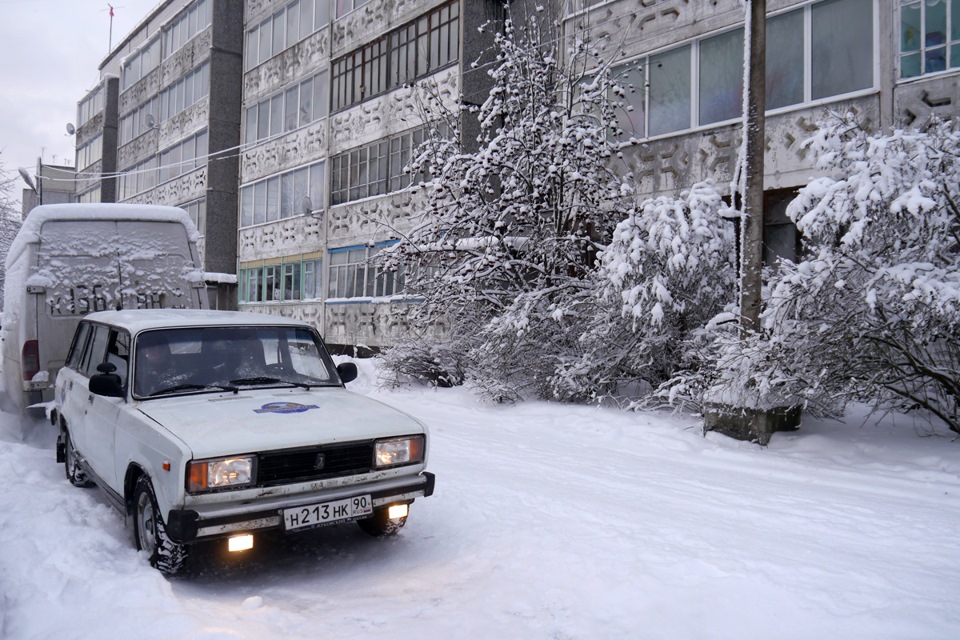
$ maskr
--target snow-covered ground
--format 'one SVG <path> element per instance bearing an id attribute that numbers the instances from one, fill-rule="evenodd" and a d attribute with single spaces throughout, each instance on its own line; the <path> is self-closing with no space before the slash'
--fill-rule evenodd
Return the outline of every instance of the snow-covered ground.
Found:
<path id="1" fill-rule="evenodd" d="M 510 407 L 482 405 L 466 389 L 378 391 L 367 361 L 354 388 L 422 417 L 433 428 L 430 467 L 438 476 L 436 495 L 414 504 L 407 527 L 393 540 L 372 540 L 350 524 L 289 537 L 271 536 L 242 556 L 224 557 L 209 549 L 186 574 L 169 580 L 153 570 L 133 548 L 131 531 L 95 491 L 72 488 L 54 459 L 54 430 L 47 424 L 0 413 L 0 637 L 13 639 L 360 638 L 753 639 L 798 638 L 943 639 L 960 637 L 960 443 L 943 434 L 929 437 L 905 418 L 877 420 L 854 416 L 845 423 L 806 421 L 800 433 L 776 434 L 767 448 L 700 433 L 693 419 L 533 402 Z"/>

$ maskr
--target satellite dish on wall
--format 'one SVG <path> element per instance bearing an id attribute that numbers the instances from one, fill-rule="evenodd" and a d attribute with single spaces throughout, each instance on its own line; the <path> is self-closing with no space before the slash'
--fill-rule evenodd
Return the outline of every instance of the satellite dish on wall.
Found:
<path id="1" fill-rule="evenodd" d="M 74 125 L 73 124 L 68 122 L 66 125 L 66 129 L 67 135 L 74 135 L 76 130 Z"/>
<path id="2" fill-rule="evenodd" d="M 156 122 L 155 118 L 152 113 L 147 113 L 144 119 L 146 126 L 151 129 L 156 126 Z"/>

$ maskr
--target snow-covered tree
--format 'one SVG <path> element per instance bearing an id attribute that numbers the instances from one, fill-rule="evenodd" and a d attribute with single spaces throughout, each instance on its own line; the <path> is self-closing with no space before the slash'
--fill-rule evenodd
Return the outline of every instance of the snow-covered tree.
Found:
<path id="1" fill-rule="evenodd" d="M 447 342 L 419 348 L 434 361 L 457 361 L 467 368 L 466 373 L 494 398 L 513 399 L 531 390 L 542 396 L 550 396 L 548 381 L 558 363 L 577 356 L 578 301 L 589 293 L 589 274 L 614 225 L 629 214 L 630 178 L 613 170 L 619 154 L 617 112 L 627 87 L 619 86 L 602 51 L 582 40 L 573 40 L 565 58 L 559 57 L 560 43 L 545 34 L 540 14 L 518 24 L 508 17 L 495 39 L 496 59 L 489 69 L 474 69 L 491 75 L 492 89 L 486 101 L 472 111 L 480 126 L 477 142 L 461 141 L 455 118 L 451 136 L 432 141 L 411 169 L 416 174 L 428 166 L 433 179 L 425 184 L 424 220 L 386 259 L 404 265 L 408 291 L 425 299 L 419 310 L 421 322 L 446 326 Z M 402 345 L 386 359 L 417 372 L 415 345 Z"/>
<path id="2" fill-rule="evenodd" d="M 895 131 L 889 135 L 871 135 L 848 116 L 825 127 L 806 143 L 827 175 L 807 184 L 787 210 L 803 235 L 807 255 L 797 263 L 784 263 L 778 276 L 772 281 L 769 305 L 763 317 L 769 366 L 760 377 L 768 381 L 779 378 L 781 391 L 800 399 L 822 405 L 853 399 L 871 400 L 880 409 L 921 408 L 942 419 L 952 430 L 960 432 L 960 160 L 960 125 L 956 122 L 934 122 L 926 131 Z M 769 357 L 774 350 L 789 353 L 789 359 Z"/>
<path id="3" fill-rule="evenodd" d="M 735 226 L 723 217 L 729 210 L 713 183 L 699 183 L 679 198 L 665 196 L 647 200 L 617 226 L 610 245 L 602 252 L 594 290 L 596 296 L 586 331 L 581 338 L 582 358 L 558 370 L 555 379 L 559 397 L 586 398 L 613 391 L 624 381 L 643 382 L 649 390 L 658 386 L 681 370 L 700 367 L 694 347 L 699 340 L 697 333 L 736 299 Z"/>
<path id="4" fill-rule="evenodd" d="M 0 162 L 0 309 L 3 309 L 3 285 L 5 278 L 5 262 L 7 253 L 13 240 L 21 227 L 21 218 L 12 195 L 18 178 L 6 170 Z"/>

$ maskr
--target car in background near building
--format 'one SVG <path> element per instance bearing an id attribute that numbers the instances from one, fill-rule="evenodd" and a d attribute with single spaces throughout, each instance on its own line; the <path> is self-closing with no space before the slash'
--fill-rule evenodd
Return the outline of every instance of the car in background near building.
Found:
<path id="1" fill-rule="evenodd" d="M 427 472 L 428 428 L 413 417 L 367 397 L 347 391 L 343 385 L 357 377 L 356 365 L 348 362 L 335 366 L 315 328 L 300 321 L 252 313 L 202 310 L 128 310 L 91 313 L 79 323 L 66 363 L 57 379 L 52 421 L 60 428 L 56 459 L 64 464 L 67 479 L 76 486 L 96 485 L 132 523 L 136 547 L 148 553 L 151 564 L 167 574 L 180 571 L 192 543 L 226 538 L 230 551 L 251 548 L 254 535 L 269 530 L 294 532 L 354 520 L 367 533 L 378 536 L 394 534 L 405 524 L 410 503 L 433 494 L 434 475 Z"/>

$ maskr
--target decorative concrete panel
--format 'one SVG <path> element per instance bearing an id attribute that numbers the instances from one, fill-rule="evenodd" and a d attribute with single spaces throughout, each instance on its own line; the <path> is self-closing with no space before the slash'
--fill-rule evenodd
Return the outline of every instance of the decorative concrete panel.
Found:
<path id="1" fill-rule="evenodd" d="M 284 6 L 288 0 L 246 0 L 244 13 L 246 21 L 245 29 L 254 26 L 260 21 L 276 10 Z"/>
<path id="2" fill-rule="evenodd" d="M 164 183 L 160 185 L 150 192 L 153 204 L 175 205 L 200 198 L 206 195 L 207 171 L 205 166 L 190 173 Z"/>
<path id="3" fill-rule="evenodd" d="M 416 303 L 359 303 L 326 305 L 326 314 L 324 328 L 324 339 L 328 344 L 364 346 L 374 348 L 380 348 L 392 345 L 401 336 L 409 336 L 413 327 L 410 317 Z"/>
<path id="4" fill-rule="evenodd" d="M 157 154 L 159 130 L 155 128 L 149 130 L 118 149 L 118 165 L 121 169 L 130 167 Z"/>
<path id="5" fill-rule="evenodd" d="M 243 151 L 241 166 L 241 183 L 247 183 L 283 171 L 304 165 L 312 161 L 318 161 L 326 156 L 326 135 L 327 120 L 323 119 L 297 130 Z"/>
<path id="6" fill-rule="evenodd" d="M 320 330 L 322 329 L 323 304 L 319 301 L 307 301 L 305 302 L 264 304 L 256 303 L 241 303 L 238 309 L 242 311 L 262 313 L 281 316 L 306 322 Z"/>
<path id="7" fill-rule="evenodd" d="M 259 226 L 241 229 L 239 233 L 239 260 L 243 262 L 304 254 L 322 250 L 322 217 L 298 216 Z"/>
<path id="8" fill-rule="evenodd" d="M 95 137 L 103 133 L 105 115 L 102 111 L 95 114 L 92 118 L 76 129 L 75 136 L 75 143 L 77 147 L 81 147 Z"/>
<path id="9" fill-rule="evenodd" d="M 175 52 L 172 56 L 163 61 L 160 66 L 160 89 L 164 88 L 175 82 L 210 57 L 210 52 L 212 45 L 212 29 L 208 27 Z"/>
<path id="10" fill-rule="evenodd" d="M 243 80 L 243 93 L 245 106 L 251 106 L 258 102 L 264 97 L 277 91 L 293 82 L 310 76 L 326 68 L 329 60 L 329 33 L 327 29 L 321 29 L 295 45 L 285 50 L 281 54 L 266 61 L 245 73 Z"/>
<path id="11" fill-rule="evenodd" d="M 371 198 L 334 207 L 325 212 L 329 216 L 328 227 L 328 246 L 339 247 L 398 238 L 400 234 L 409 231 L 419 216 L 418 212 L 423 210 L 423 206 L 418 206 L 422 196 L 418 191 L 409 190 L 380 197 Z"/>
<path id="12" fill-rule="evenodd" d="M 637 182 L 638 192 L 642 197 L 676 194 L 698 182 L 711 179 L 726 192 L 734 170 L 742 139 L 740 124 L 733 124 L 706 131 L 639 143 L 624 150 L 625 159 Z M 804 185 L 814 172 L 815 160 L 804 146 L 803 141 L 810 137 L 820 122 L 830 118 L 832 114 L 853 113 L 867 129 L 879 128 L 879 100 L 877 96 L 869 96 L 864 98 L 833 104 L 828 108 L 814 107 L 768 117 L 766 123 L 765 189 L 774 189 Z"/>
<path id="13" fill-rule="evenodd" d="M 338 57 L 393 29 L 413 20 L 437 6 L 443 4 L 446 0 L 372 0 L 372 1 L 339 19 L 334 19 L 335 14 L 331 11 L 332 27 L 331 56 Z"/>
<path id="14" fill-rule="evenodd" d="M 121 118 L 147 100 L 153 98 L 160 90 L 160 85 L 161 69 L 158 67 L 151 71 L 132 86 L 126 90 L 121 92 L 119 98 L 119 115 Z"/>
<path id="15" fill-rule="evenodd" d="M 210 113 L 209 112 L 210 97 L 208 95 L 162 123 L 159 128 L 159 139 L 157 143 L 160 149 L 164 149 L 173 144 L 180 141 L 184 138 L 194 134 L 208 126 Z"/>
<path id="16" fill-rule="evenodd" d="M 950 118 L 955 117 L 960 106 L 960 77 L 956 73 L 895 86 L 894 94 L 894 126 L 924 128 L 933 117 Z"/>
<path id="17" fill-rule="evenodd" d="M 427 117 L 424 107 L 436 108 L 433 104 L 438 101 L 447 108 L 452 108 L 459 98 L 459 76 L 457 66 L 452 66 L 420 81 L 414 87 L 404 87 L 364 102 L 331 116 L 331 155 L 385 138 L 422 125 Z"/>
<path id="18" fill-rule="evenodd" d="M 569 34 L 584 30 L 588 31 L 592 40 L 599 43 L 609 43 L 611 50 L 621 51 L 625 57 L 632 57 L 676 44 L 686 39 L 730 27 L 744 22 L 746 4 L 739 0 L 622 0 L 601 5 L 587 12 L 576 15 L 566 21 L 564 30 Z M 804 4 L 806 0 L 768 0 L 767 11 L 771 13 Z"/>

